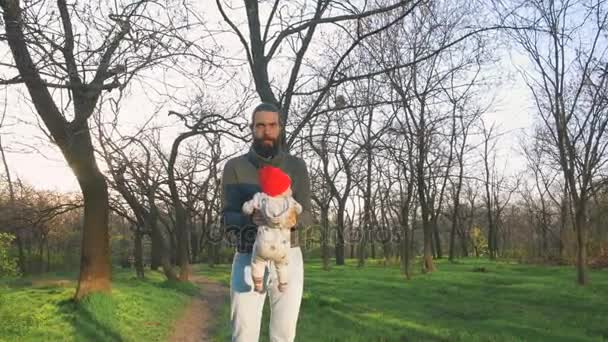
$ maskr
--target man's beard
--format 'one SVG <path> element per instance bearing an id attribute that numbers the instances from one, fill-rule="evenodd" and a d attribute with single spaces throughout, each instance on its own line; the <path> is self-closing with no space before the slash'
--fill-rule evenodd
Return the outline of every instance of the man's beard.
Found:
<path id="1" fill-rule="evenodd" d="M 272 144 L 268 144 L 266 139 L 258 139 L 254 138 L 253 147 L 256 153 L 261 156 L 267 158 L 274 157 L 278 153 L 279 149 L 279 143 L 278 139 L 272 140 Z"/>

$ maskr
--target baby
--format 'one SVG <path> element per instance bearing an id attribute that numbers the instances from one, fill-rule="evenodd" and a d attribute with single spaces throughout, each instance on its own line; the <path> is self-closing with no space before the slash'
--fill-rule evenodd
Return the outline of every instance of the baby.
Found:
<path id="1" fill-rule="evenodd" d="M 287 276 L 288 254 L 290 247 L 290 219 L 294 212 L 299 215 L 302 211 L 302 206 L 292 198 L 291 181 L 288 175 L 278 168 L 270 166 L 264 166 L 259 171 L 259 182 L 262 192 L 256 193 L 252 199 L 244 203 L 242 208 L 243 214 L 252 215 L 255 211 L 259 211 L 265 219 L 266 224 L 258 227 L 256 238 L 253 246 L 251 270 L 255 290 L 259 292 L 263 291 L 263 278 L 267 261 L 274 262 L 279 282 L 278 287 L 282 293 L 287 287 Z"/>

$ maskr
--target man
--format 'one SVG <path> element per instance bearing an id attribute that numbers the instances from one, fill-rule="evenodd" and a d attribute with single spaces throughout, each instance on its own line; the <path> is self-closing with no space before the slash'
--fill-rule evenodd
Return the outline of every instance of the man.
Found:
<path id="1" fill-rule="evenodd" d="M 223 223 L 226 228 L 235 232 L 237 249 L 233 260 L 231 278 L 231 317 L 232 341 L 245 342 L 258 341 L 266 292 L 269 296 L 271 308 L 270 323 L 270 340 L 274 342 L 293 341 L 296 333 L 296 327 L 303 290 L 303 265 L 302 254 L 298 244 L 296 229 L 306 226 L 311 223 L 310 206 L 310 183 L 306 165 L 303 160 L 287 153 L 281 146 L 280 139 L 283 128 L 278 107 L 268 103 L 262 103 L 253 110 L 251 128 L 253 136 L 253 144 L 248 153 L 232 159 L 226 163 L 222 177 L 222 189 Z M 289 287 L 283 292 L 279 291 L 276 273 L 271 262 L 265 274 L 265 291 L 260 293 L 253 290 L 250 270 L 252 249 L 258 226 L 265 224 L 262 213 L 255 212 L 250 216 L 243 215 L 241 211 L 243 203 L 251 199 L 260 189 L 257 170 L 264 165 L 270 165 L 280 168 L 289 175 L 292 181 L 293 198 L 304 207 L 302 213 L 296 218 L 294 213 L 291 231 L 291 247 L 289 252 L 288 279 Z"/>

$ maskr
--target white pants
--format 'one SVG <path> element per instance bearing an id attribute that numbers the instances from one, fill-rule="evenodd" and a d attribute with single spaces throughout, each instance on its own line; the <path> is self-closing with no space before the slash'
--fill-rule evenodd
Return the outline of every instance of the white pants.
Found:
<path id="1" fill-rule="evenodd" d="M 270 303 L 270 342 L 290 342 L 295 340 L 297 322 L 303 291 L 303 261 L 300 247 L 294 247 L 289 250 L 289 257 L 290 261 L 287 267 L 288 285 L 284 292 L 278 291 L 278 284 L 277 273 L 274 269 L 273 263 L 269 263 L 269 269 L 266 269 L 264 283 L 267 291 L 260 293 L 254 291 L 251 276 L 251 254 L 245 253 L 235 253 L 232 266 L 231 281 L 231 317 L 232 341 L 243 342 L 255 342 L 259 340 L 262 314 L 266 296 L 268 292 Z"/>

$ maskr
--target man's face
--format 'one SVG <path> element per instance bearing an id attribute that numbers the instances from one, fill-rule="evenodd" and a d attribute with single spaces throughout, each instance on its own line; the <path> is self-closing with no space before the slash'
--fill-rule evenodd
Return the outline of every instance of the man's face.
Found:
<path id="1" fill-rule="evenodd" d="M 253 128 L 254 144 L 263 149 L 272 149 L 277 147 L 280 133 L 279 116 L 279 112 L 259 111 L 254 114 Z"/>

